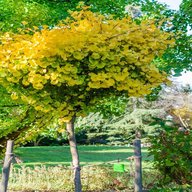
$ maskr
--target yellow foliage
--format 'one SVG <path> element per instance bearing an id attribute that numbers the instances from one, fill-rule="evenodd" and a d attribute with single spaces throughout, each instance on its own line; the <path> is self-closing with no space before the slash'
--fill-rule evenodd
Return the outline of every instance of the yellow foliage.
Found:
<path id="1" fill-rule="evenodd" d="M 65 121 L 69 121 L 73 115 L 84 114 L 90 101 L 93 102 L 96 97 L 105 93 L 113 93 L 114 95 L 118 92 L 127 93 L 127 96 L 135 96 L 139 97 L 150 93 L 151 89 L 167 81 L 166 74 L 159 71 L 151 63 L 155 57 L 160 57 L 167 47 L 173 45 L 173 40 L 170 33 L 165 32 L 156 27 L 153 20 L 146 20 L 137 24 L 129 18 L 116 19 L 91 12 L 87 8 L 83 8 L 81 12 L 71 12 L 72 19 L 67 18 L 64 22 L 52 29 L 46 27 L 40 31 L 36 31 L 33 35 L 25 34 L 12 34 L 6 33 L 1 37 L 0 54 L 0 83 L 8 89 L 11 87 L 14 91 L 12 95 L 12 99 L 20 99 L 33 106 L 36 110 L 44 112 L 51 112 L 59 116 L 61 125 Z M 16 89 L 14 84 L 18 84 Z"/>
<path id="2" fill-rule="evenodd" d="M 185 105 L 179 108 L 176 108 L 172 109 L 172 113 L 176 116 L 180 118 L 178 119 L 182 119 L 183 123 L 188 127 L 191 127 L 192 125 L 192 110 L 189 106 Z"/>
<path id="3" fill-rule="evenodd" d="M 18 97 L 17 93 L 13 92 L 11 95 L 12 100 L 17 100 L 18 98 Z"/>

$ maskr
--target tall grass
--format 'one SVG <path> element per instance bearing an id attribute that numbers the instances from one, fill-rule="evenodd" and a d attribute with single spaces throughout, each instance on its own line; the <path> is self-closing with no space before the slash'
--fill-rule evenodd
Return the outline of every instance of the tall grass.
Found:
<path id="1" fill-rule="evenodd" d="M 73 184 L 73 170 L 66 166 L 51 166 L 47 167 L 44 165 L 40 166 L 36 166 L 32 167 L 21 166 L 20 168 L 14 166 L 11 171 L 9 183 L 9 192 L 15 191 L 22 192 L 70 192 L 74 191 Z M 95 191 L 99 192 L 100 191 L 112 190 L 117 191 L 123 190 L 127 191 L 133 191 L 133 184 L 134 182 L 133 175 L 128 169 L 126 172 L 122 173 L 113 172 L 113 168 L 112 165 L 100 166 L 84 166 L 81 171 L 83 191 L 89 191 L 87 192 Z M 152 178 L 156 177 L 158 175 L 155 171 L 153 175 L 152 173 L 147 171 L 144 177 L 144 186 L 147 187 L 151 185 Z"/>

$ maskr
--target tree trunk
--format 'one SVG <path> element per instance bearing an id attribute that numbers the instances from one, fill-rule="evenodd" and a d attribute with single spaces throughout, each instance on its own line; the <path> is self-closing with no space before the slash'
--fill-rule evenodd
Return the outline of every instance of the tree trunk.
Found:
<path id="1" fill-rule="evenodd" d="M 33 142 L 34 146 L 39 146 L 39 142 L 40 143 L 43 138 L 44 140 L 44 137 L 41 138 L 37 140 L 37 139 Z"/>
<path id="2" fill-rule="evenodd" d="M 142 164 L 141 149 L 141 140 L 139 139 L 135 139 L 133 143 L 134 147 L 135 163 L 135 183 L 134 181 L 135 188 L 135 192 L 142 192 Z"/>
<path id="3" fill-rule="evenodd" d="M 71 154 L 72 156 L 72 164 L 74 172 L 74 178 L 75 192 L 81 192 L 82 190 L 81 182 L 80 171 L 79 157 L 78 153 L 76 140 L 75 136 L 74 127 L 74 119 L 76 118 L 74 118 L 69 122 L 67 124 L 67 128 L 66 128 L 67 130 L 69 142 Z"/>
<path id="4" fill-rule="evenodd" d="M 13 148 L 14 142 L 12 140 L 8 140 L 7 143 L 6 153 L 3 167 L 2 172 L 2 181 L 0 187 L 0 192 L 7 192 L 8 183 L 10 170 L 11 164 L 12 161 L 14 156 L 13 155 Z"/>

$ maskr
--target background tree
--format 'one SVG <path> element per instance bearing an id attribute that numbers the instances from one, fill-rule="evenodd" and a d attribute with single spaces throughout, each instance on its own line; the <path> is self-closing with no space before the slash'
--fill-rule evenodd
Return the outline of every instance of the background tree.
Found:
<path id="1" fill-rule="evenodd" d="M 153 118 L 160 117 L 158 118 L 163 117 L 165 112 L 162 108 L 157 108 L 154 106 L 150 105 L 150 109 L 146 104 L 145 106 L 146 101 L 143 99 L 139 101 L 134 99 L 134 101 L 130 101 L 131 105 L 128 105 L 126 112 L 126 113 L 119 117 L 115 118 L 111 121 L 109 125 L 110 129 L 108 131 L 108 135 L 112 136 L 108 139 L 116 143 L 118 140 L 120 144 L 128 144 L 132 143 L 135 138 L 139 138 L 143 140 L 143 144 L 145 141 L 146 137 L 152 135 L 156 132 L 158 127 L 153 125 L 152 127 L 151 124 L 153 122 Z"/>
<path id="2" fill-rule="evenodd" d="M 157 117 L 161 118 L 165 116 L 165 112 L 162 107 L 157 108 L 154 104 L 148 104 L 146 100 L 142 99 L 136 100 L 132 98 L 129 98 L 126 109 L 121 115 L 117 116 L 112 116 L 104 117 L 100 112 L 94 113 L 90 113 L 87 117 L 83 117 L 78 118 L 75 124 L 77 132 L 77 135 L 81 136 L 84 142 L 93 144 L 94 143 L 98 143 L 114 145 L 121 145 L 128 144 L 132 143 L 133 139 L 135 139 L 137 133 L 139 132 L 141 133 L 140 137 L 144 140 L 150 135 L 153 135 L 157 130 L 159 126 L 151 126 L 151 124 L 154 120 L 152 119 Z M 84 133 L 84 135 L 81 134 Z"/>
<path id="3" fill-rule="evenodd" d="M 66 1 L 62 1 L 58 0 L 59 1 L 39 0 L 23 0 L 13 1 L 5 0 L 1 0 L 0 3 L 0 13 L 1 17 L 0 22 L 0 31 L 4 31 L 2 32 L 8 31 L 19 32 L 22 28 L 27 27 L 31 28 L 36 27 L 42 28 L 43 25 L 49 25 L 50 27 L 53 26 L 58 23 L 58 21 L 63 19 L 67 17 L 68 16 L 68 12 L 66 12 L 70 9 L 75 9 L 77 5 L 78 1 L 74 1 L 74 3 L 70 3 Z"/>
<path id="4" fill-rule="evenodd" d="M 185 21 L 182 22 L 184 22 L 188 25 L 189 25 L 190 28 L 188 29 L 192 28 L 192 11 L 191 13 L 192 9 L 192 2 L 189 0 L 183 0 L 180 6 L 180 9 L 182 13 L 184 18 L 185 18 Z"/>

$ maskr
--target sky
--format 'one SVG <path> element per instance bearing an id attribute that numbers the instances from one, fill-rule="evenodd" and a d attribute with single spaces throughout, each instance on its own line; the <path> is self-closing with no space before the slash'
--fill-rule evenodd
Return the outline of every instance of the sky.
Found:
<path id="1" fill-rule="evenodd" d="M 173 78 L 174 80 L 181 83 L 182 84 L 190 84 L 192 87 L 192 72 L 184 72 L 181 77 Z M 180 9 L 179 8 L 180 3 L 181 5 L 182 0 L 158 0 L 158 2 L 165 3 L 169 6 L 169 8 L 176 10 Z"/>
<path id="2" fill-rule="evenodd" d="M 158 0 L 158 2 L 165 3 L 168 5 L 170 5 L 168 6 L 172 9 L 178 10 L 179 8 L 180 3 L 181 5 L 182 0 Z"/>

